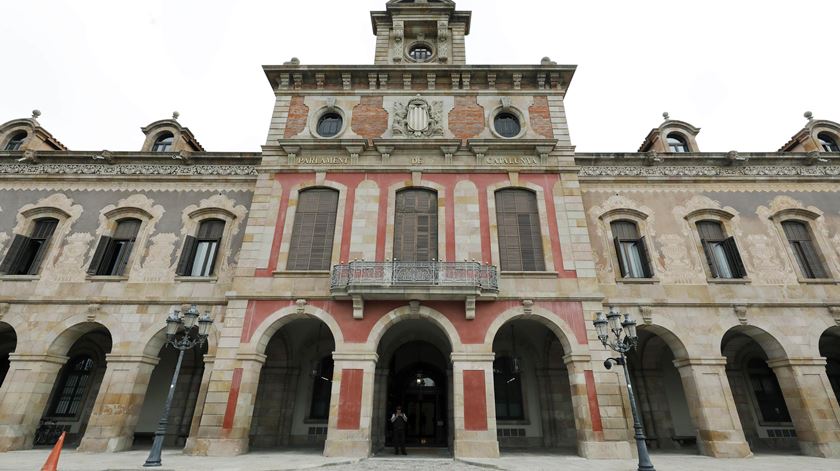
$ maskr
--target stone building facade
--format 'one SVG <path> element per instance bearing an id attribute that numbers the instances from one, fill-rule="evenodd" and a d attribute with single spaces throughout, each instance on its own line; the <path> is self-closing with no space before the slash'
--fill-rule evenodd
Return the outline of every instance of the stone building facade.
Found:
<path id="1" fill-rule="evenodd" d="M 144 445 L 158 418 L 175 354 L 164 346 L 164 318 L 187 303 L 210 311 L 216 322 L 205 349 L 194 353 L 180 375 L 166 443 L 195 455 L 223 455 L 298 447 L 322 447 L 327 456 L 366 457 L 390 445 L 389 413 L 400 404 L 409 414 L 408 437 L 413 446 L 449 448 L 456 457 L 493 457 L 507 449 L 566 449 L 592 459 L 629 457 L 634 451 L 624 375 L 602 367 L 608 356 L 591 326 L 595 313 L 614 306 L 639 318 L 640 345 L 629 361 L 651 446 L 656 449 L 682 448 L 717 457 L 744 457 L 766 448 L 829 457 L 840 457 L 840 240 L 837 123 L 813 119 L 776 153 L 703 153 L 697 145 L 698 127 L 668 118 L 648 135 L 636 154 L 576 154 L 568 130 L 563 102 L 576 68 L 544 59 L 535 66 L 467 65 L 465 45 L 472 17 L 447 0 L 395 1 L 371 15 L 376 44 L 373 66 L 302 66 L 298 60 L 263 68 L 277 100 L 262 153 L 208 153 L 175 117 L 142 128 L 147 138 L 140 152 L 70 152 L 32 117 L 0 126 L 0 300 L 0 451 L 49 443 L 57 430 L 67 430 L 81 450 L 108 452 Z"/>

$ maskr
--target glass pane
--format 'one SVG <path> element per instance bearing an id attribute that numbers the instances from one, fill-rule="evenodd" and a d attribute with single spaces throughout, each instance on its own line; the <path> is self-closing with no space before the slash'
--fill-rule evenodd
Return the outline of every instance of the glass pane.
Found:
<path id="1" fill-rule="evenodd" d="M 199 242 L 196 246 L 194 259 L 190 275 L 194 277 L 198 277 L 205 276 L 205 267 L 207 263 L 211 242 Z"/>
<path id="2" fill-rule="evenodd" d="M 733 273 L 725 250 L 722 243 L 717 243 L 712 245 L 712 251 L 718 271 L 718 277 L 721 278 L 729 279 L 733 278 Z"/>
<path id="3" fill-rule="evenodd" d="M 637 242 L 621 242 L 621 247 L 622 251 L 621 255 L 623 259 L 622 261 L 628 272 L 627 274 L 629 278 L 644 278 L 645 274 L 644 275 L 643 263 Z"/>

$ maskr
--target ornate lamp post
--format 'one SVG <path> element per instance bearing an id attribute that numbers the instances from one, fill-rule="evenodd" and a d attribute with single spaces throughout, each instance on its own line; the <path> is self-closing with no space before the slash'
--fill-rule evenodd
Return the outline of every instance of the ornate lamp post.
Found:
<path id="1" fill-rule="evenodd" d="M 621 355 L 617 358 L 609 358 L 603 364 L 609 371 L 614 363 L 623 366 L 634 424 L 635 436 L 639 457 L 638 471 L 655 471 L 648 452 L 643 427 L 640 420 L 629 373 L 625 354 L 638 346 L 638 341 L 635 320 L 631 319 L 629 314 L 624 314 L 624 320 L 621 319 L 622 315 L 612 306 L 605 318 L 603 312 L 598 312 L 593 323 L 596 329 L 598 337 L 604 346 L 610 348 Z"/>
<path id="2" fill-rule="evenodd" d="M 180 311 L 176 310 L 166 319 L 166 329 L 167 343 L 180 351 L 163 411 L 155 434 L 154 441 L 149 456 L 143 466 L 148 467 L 161 467 L 161 452 L 168 424 L 168 419 L 177 381 L 185 351 L 198 347 L 202 347 L 206 341 L 211 326 L 213 322 L 208 311 L 199 319 L 199 312 L 196 306 L 192 305 L 182 316 Z"/>

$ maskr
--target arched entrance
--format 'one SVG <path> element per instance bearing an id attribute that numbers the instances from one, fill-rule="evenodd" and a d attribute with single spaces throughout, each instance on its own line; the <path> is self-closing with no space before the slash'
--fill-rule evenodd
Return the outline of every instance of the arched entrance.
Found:
<path id="1" fill-rule="evenodd" d="M 799 450 L 797 435 L 786 400 L 776 374 L 768 364 L 768 360 L 776 360 L 785 358 L 785 354 L 778 342 L 765 332 L 754 327 L 736 328 L 731 329 L 724 335 L 721 346 L 722 353 L 727 359 L 726 371 L 737 410 L 746 439 L 753 451 L 784 451 L 796 454 Z"/>
<path id="2" fill-rule="evenodd" d="M 335 349 L 335 341 L 329 328 L 320 320 L 313 318 L 292 320 L 272 335 L 265 349 L 266 359 L 261 371 L 249 437 L 251 449 L 260 450 L 300 447 L 323 448 L 327 435 L 333 374 L 333 363 L 332 354 Z"/>
<path id="3" fill-rule="evenodd" d="M 493 341 L 494 362 L 493 367 L 496 418 L 499 446 L 502 451 L 532 448 L 554 449 L 574 454 L 577 446 L 577 436 L 568 368 L 563 359 L 568 354 L 556 334 L 540 322 L 520 318 L 508 322 L 499 329 Z"/>
<path id="4" fill-rule="evenodd" d="M 824 332 L 819 341 L 820 354 L 826 358 L 826 372 L 830 383 L 839 404 L 840 402 L 840 327 L 834 327 Z"/>
<path id="5" fill-rule="evenodd" d="M 62 432 L 67 432 L 64 446 L 77 446 L 84 435 L 106 368 L 106 355 L 111 352 L 112 344 L 111 336 L 107 329 L 97 323 L 75 327 L 73 331 L 59 339 L 58 343 L 70 340 L 69 336 L 76 336 L 81 331 L 87 331 L 76 339 L 65 353 L 69 360 L 60 370 L 35 435 L 34 446 L 52 446 Z"/>
<path id="6" fill-rule="evenodd" d="M 204 372 L 204 356 L 207 352 L 208 347 L 206 343 L 203 347 L 189 350 L 185 352 L 168 419 L 167 433 L 164 439 L 164 447 L 183 448 L 188 438 Z M 152 372 L 139 418 L 134 435 L 134 448 L 147 449 L 151 446 L 165 403 L 180 351 L 167 344 L 160 349 L 158 363 Z"/>
<path id="7" fill-rule="evenodd" d="M 675 355 L 663 337 L 655 333 L 654 329 L 641 326 L 638 331 L 639 346 L 628 355 L 628 365 L 637 396 L 638 405 L 641 412 L 649 447 L 655 450 L 679 450 L 692 453 L 698 452 L 696 426 L 692 420 L 680 374 L 674 363 Z"/>
<path id="8" fill-rule="evenodd" d="M 452 427 L 453 421 L 451 367 L 450 355 L 452 350 L 445 333 L 429 320 L 410 319 L 393 325 L 383 336 L 378 348 L 379 360 L 377 369 L 374 399 L 373 435 L 372 439 L 374 452 L 385 450 L 392 445 L 392 430 L 390 418 L 397 406 L 401 406 L 408 417 L 406 436 L 406 446 L 416 449 L 431 448 L 445 449 L 451 446 L 453 434 Z"/>
<path id="9" fill-rule="evenodd" d="M 17 337 L 15 331 L 9 324 L 0 322 L 0 387 L 2 387 L 10 367 L 9 355 L 15 351 L 17 341 Z"/>

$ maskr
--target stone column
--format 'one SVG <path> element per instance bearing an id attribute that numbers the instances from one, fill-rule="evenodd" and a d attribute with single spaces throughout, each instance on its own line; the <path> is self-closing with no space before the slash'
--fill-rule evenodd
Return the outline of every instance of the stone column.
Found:
<path id="1" fill-rule="evenodd" d="M 106 359 L 107 366 L 85 433 L 78 450 L 84 452 L 117 452 L 129 450 L 133 443 L 135 429 L 153 370 L 160 358 L 143 355 L 107 354 Z"/>
<path id="2" fill-rule="evenodd" d="M 207 396 L 211 376 L 215 360 L 215 356 L 204 355 L 204 370 L 191 423 L 189 435 L 184 450 L 184 454 L 194 454 L 195 444 L 195 437 L 197 437 L 199 428 L 204 411 L 204 407 Z"/>
<path id="3" fill-rule="evenodd" d="M 3 385 L 0 401 L 0 451 L 8 451 L 32 448 L 34 435 L 45 409 L 59 372 L 69 357 L 44 354 L 38 355 L 13 353 L 9 355 L 10 367 Z"/>
<path id="4" fill-rule="evenodd" d="M 548 448 L 553 448 L 557 447 L 560 441 L 557 432 L 556 421 L 553 396 L 552 391 L 552 383 L 549 370 L 545 369 L 538 369 L 535 374 L 536 375 L 541 414 L 541 422 L 543 437 L 543 447 Z"/>
<path id="5" fill-rule="evenodd" d="M 372 448 L 371 439 L 371 431 L 374 397 L 374 388 L 378 355 L 373 352 L 333 352 L 334 366 L 333 381 L 331 394 L 328 433 L 323 456 L 332 457 L 343 457 L 366 458 L 370 456 Z"/>
<path id="6" fill-rule="evenodd" d="M 778 380 L 797 434 L 801 450 L 805 455 L 829 458 L 840 458 L 840 409 L 826 374 L 826 358 L 794 358 L 768 361 L 768 366 L 772 368 Z"/>
<path id="7" fill-rule="evenodd" d="M 568 370 L 573 412 L 578 441 L 577 446 L 579 456 L 590 459 L 623 459 L 632 457 L 629 443 L 619 437 L 606 437 L 604 433 L 604 420 L 615 420 L 615 418 L 602 418 L 601 407 L 622 410 L 621 395 L 602 396 L 615 398 L 616 404 L 605 403 L 601 404 L 595 382 L 590 355 L 566 355 L 564 361 Z"/>
<path id="8" fill-rule="evenodd" d="M 700 452 L 708 456 L 722 458 L 739 458 L 748 457 L 752 454 L 746 441 L 730 387 L 726 372 L 726 357 L 714 357 L 712 358 L 695 358 L 675 360 L 674 364 L 679 370 L 691 417 L 697 430 L 697 441 Z"/>
<path id="9" fill-rule="evenodd" d="M 220 358 L 217 352 L 214 368 L 210 375 L 210 380 L 200 422 L 197 433 L 193 440 L 189 440 L 188 452 L 193 455 L 210 456 L 236 456 L 247 452 L 252 418 L 260 375 L 266 356 L 258 353 L 241 353 L 233 360 Z"/>
<path id="10" fill-rule="evenodd" d="M 455 434 L 454 441 L 454 457 L 459 458 L 495 458 L 499 456 L 495 408 L 495 400 L 493 376 L 493 361 L 496 355 L 492 353 L 451 353 L 453 368 L 453 397 Z"/>
<path id="11" fill-rule="evenodd" d="M 374 401 L 372 419 L 372 453 L 375 453 L 384 448 L 385 444 L 385 440 L 387 413 L 386 409 L 387 405 L 387 385 L 389 369 L 377 369 L 375 378 Z"/>

